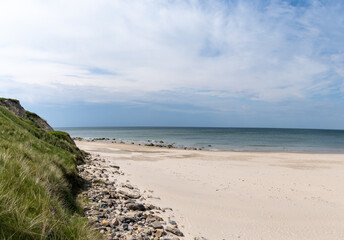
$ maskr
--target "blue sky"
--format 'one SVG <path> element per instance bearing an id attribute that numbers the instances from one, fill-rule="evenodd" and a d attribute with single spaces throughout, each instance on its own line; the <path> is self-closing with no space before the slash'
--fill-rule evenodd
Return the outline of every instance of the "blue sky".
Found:
<path id="1" fill-rule="evenodd" d="M 340 1 L 259 1 L 191 0 L 187 1 L 143 0 L 124 1 L 116 0 L 51 1 L 33 0 L 14 0 L 0 3 L 0 96 L 20 99 L 25 107 L 43 116 L 55 127 L 72 126 L 203 126 L 325 128 L 344 129 L 344 3 Z"/>

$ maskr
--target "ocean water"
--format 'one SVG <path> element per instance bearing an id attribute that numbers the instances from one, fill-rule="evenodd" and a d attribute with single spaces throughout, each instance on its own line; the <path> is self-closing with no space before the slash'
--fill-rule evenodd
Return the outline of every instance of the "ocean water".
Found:
<path id="1" fill-rule="evenodd" d="M 324 130 L 302 129 L 286 129 L 264 128 L 213 128 L 179 127 L 83 127 L 79 128 L 59 128 L 59 130 L 68 132 L 72 137 L 95 138 L 107 138 L 114 139 L 118 142 L 122 141 L 127 143 L 144 144 L 149 142 L 156 143 L 163 141 L 165 145 L 172 144 L 176 147 L 201 148 L 211 150 L 250 151 L 267 151 L 298 152 L 331 153 L 344 153 L 344 130 Z"/>

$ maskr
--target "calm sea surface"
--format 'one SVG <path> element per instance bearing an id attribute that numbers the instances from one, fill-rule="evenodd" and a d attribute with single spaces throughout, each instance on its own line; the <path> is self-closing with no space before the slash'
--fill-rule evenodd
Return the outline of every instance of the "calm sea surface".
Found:
<path id="1" fill-rule="evenodd" d="M 281 129 L 259 128 L 216 128 L 162 127 L 102 127 L 88 128 L 59 128 L 58 130 L 67 131 L 72 137 L 95 138 L 108 138 L 129 143 L 144 144 L 148 142 L 158 142 L 162 141 L 166 144 L 173 144 L 177 147 L 193 147 L 214 150 L 249 151 L 272 151 L 295 152 L 335 153 L 344 153 L 344 130 L 321 130 L 299 129 Z"/>

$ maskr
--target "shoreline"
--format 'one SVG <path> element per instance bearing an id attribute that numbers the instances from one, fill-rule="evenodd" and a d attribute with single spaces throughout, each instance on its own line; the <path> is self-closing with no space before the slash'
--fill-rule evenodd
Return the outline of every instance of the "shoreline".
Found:
<path id="1" fill-rule="evenodd" d="M 163 149 L 175 149 L 182 150 L 199 151 L 218 152 L 222 152 L 245 153 L 279 153 L 302 154 L 327 154 L 340 155 L 344 155 L 344 149 L 343 152 L 318 151 L 320 152 L 310 151 L 291 151 L 293 150 L 285 151 L 276 151 L 270 150 L 272 151 L 264 150 L 259 151 L 257 150 L 237 150 L 215 149 L 198 148 L 186 147 L 182 147 L 163 145 L 159 144 L 153 145 L 149 145 L 153 142 L 158 142 L 158 140 L 150 140 L 143 144 L 134 143 L 133 144 L 131 140 L 124 140 L 127 142 L 117 142 L 116 140 L 112 140 L 108 138 L 104 140 L 102 139 L 104 138 L 89 138 L 73 137 L 73 140 L 77 142 L 104 143 L 131 145 L 134 145 L 140 147 L 153 147 L 158 149 L 162 148 Z"/>
<path id="2" fill-rule="evenodd" d="M 344 238 L 344 190 L 338 183 L 344 182 L 344 154 L 326 154 L 304 153 L 207 151 L 160 148 L 127 144 L 123 144 L 92 142 L 77 142 L 77 146 L 90 153 L 97 154 L 121 167 L 126 174 L 123 180 L 128 180 L 139 188 L 145 191 L 151 191 L 161 199 L 151 199 L 155 204 L 162 207 L 171 207 L 174 211 L 175 218 L 187 239 L 193 239 L 187 236 L 202 236 L 209 239 L 271 239 L 337 239 Z"/>

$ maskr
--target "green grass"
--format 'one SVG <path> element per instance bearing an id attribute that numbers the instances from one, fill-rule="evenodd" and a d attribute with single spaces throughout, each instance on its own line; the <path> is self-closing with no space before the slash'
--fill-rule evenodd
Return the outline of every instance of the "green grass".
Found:
<path id="1" fill-rule="evenodd" d="M 26 113 L 27 118 L 31 118 L 35 119 L 40 118 L 36 113 L 33 113 L 29 111 L 24 112 Z"/>
<path id="2" fill-rule="evenodd" d="M 49 133 L 36 127 L 31 121 L 19 118 L 6 109 L 0 106 L 0 239 L 11 239 L 15 240 L 30 239 L 101 239 L 95 232 L 91 230 L 86 220 L 80 216 L 81 210 L 75 197 L 81 185 L 76 169 L 76 164 L 83 161 L 81 153 L 69 138 L 68 134 L 60 132 Z"/>
<path id="3" fill-rule="evenodd" d="M 0 101 L 5 100 L 13 101 L 14 102 L 19 103 L 19 100 L 15 99 L 8 98 L 4 98 L 0 97 Z"/>
<path id="4" fill-rule="evenodd" d="M 59 131 L 52 131 L 48 133 L 52 135 L 53 135 L 61 140 L 65 141 L 70 144 L 73 145 L 74 145 L 73 141 L 69 134 L 65 132 Z"/>

